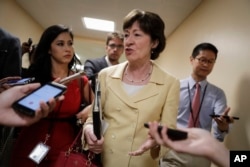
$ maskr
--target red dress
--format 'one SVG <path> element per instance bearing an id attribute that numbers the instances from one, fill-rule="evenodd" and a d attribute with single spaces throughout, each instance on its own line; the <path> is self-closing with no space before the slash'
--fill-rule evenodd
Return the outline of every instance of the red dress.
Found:
<path id="1" fill-rule="evenodd" d="M 65 94 L 65 99 L 57 104 L 56 108 L 50 114 L 47 118 L 43 119 L 36 123 L 28 127 L 23 128 L 18 139 L 12 154 L 11 167 L 33 167 L 37 166 L 42 167 L 52 167 L 58 155 L 62 151 L 66 151 L 70 146 L 79 130 L 76 126 L 76 115 L 79 110 L 81 100 L 81 96 L 79 84 L 79 80 L 72 80 L 67 86 L 67 90 Z M 46 144 L 46 145 L 50 146 L 49 152 L 39 165 L 38 165 L 28 158 L 28 156 L 34 147 L 40 142 L 44 142 L 49 129 L 51 129 L 50 136 Z M 84 76 L 84 85 L 88 83 L 88 79 Z"/>

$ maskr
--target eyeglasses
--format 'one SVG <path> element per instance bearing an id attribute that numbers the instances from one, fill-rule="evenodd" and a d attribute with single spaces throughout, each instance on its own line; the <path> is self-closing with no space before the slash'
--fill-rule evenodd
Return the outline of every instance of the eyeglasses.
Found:
<path id="1" fill-rule="evenodd" d="M 124 47 L 125 46 L 121 45 L 109 44 L 111 45 L 107 45 L 112 49 L 116 49 L 115 48 L 119 49 L 123 49 Z"/>
<path id="2" fill-rule="evenodd" d="M 198 63 L 204 64 L 213 65 L 215 62 L 215 60 L 208 60 L 204 58 L 194 58 L 196 59 L 200 62 Z"/>

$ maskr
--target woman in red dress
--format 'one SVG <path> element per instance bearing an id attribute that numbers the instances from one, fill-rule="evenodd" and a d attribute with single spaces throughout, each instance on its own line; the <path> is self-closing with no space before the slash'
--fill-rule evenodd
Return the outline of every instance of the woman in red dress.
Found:
<path id="1" fill-rule="evenodd" d="M 90 104 L 94 96 L 88 84 L 88 78 L 85 76 L 78 79 L 73 80 L 66 84 L 67 88 L 65 95 L 65 99 L 57 104 L 56 108 L 50 114 L 48 117 L 28 127 L 22 129 L 18 138 L 14 149 L 12 155 L 11 167 L 33 167 L 37 166 L 42 167 L 52 167 L 61 151 L 67 151 L 78 133 L 79 129 L 76 124 L 76 118 L 81 119 L 84 121 L 88 111 L 87 107 L 80 112 L 80 105 L 83 99 Z M 36 78 L 36 81 L 42 84 L 52 81 L 57 78 L 64 78 L 78 71 L 74 68 L 78 61 L 74 53 L 73 44 L 73 35 L 70 29 L 62 25 L 54 25 L 47 28 L 42 35 L 35 52 L 34 56 L 34 60 L 29 69 L 31 76 Z M 29 155 L 32 151 L 40 142 L 44 143 L 51 148 L 41 162 L 37 164 L 29 158 Z M 82 94 L 85 97 L 81 97 Z"/>

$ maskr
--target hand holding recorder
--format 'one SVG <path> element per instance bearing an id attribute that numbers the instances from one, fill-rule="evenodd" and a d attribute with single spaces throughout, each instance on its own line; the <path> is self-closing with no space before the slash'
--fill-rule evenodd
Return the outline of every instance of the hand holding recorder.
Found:
<path id="1" fill-rule="evenodd" d="M 137 156 L 141 155 L 148 150 L 153 148 L 158 145 L 157 144 L 156 141 L 155 141 L 153 136 L 151 137 L 150 137 L 135 151 L 129 152 L 129 155 L 133 156 Z M 182 140 L 186 139 L 188 135 L 187 132 L 175 129 L 168 129 L 168 131 L 163 134 L 166 135 L 173 140 L 177 141 L 178 140 Z M 161 132 L 163 128 L 164 127 L 160 126 L 157 122 L 157 130 L 158 136 L 162 136 Z M 150 128 L 150 127 L 149 123 L 145 123 L 144 126 L 146 128 Z"/>
<path id="2" fill-rule="evenodd" d="M 172 140 L 182 140 L 186 139 L 188 134 L 187 133 L 187 132 L 176 129 L 174 129 L 168 128 L 166 135 Z M 161 136 L 161 132 L 163 127 L 160 125 L 158 125 L 157 129 L 160 136 Z M 147 128 L 149 128 L 149 124 L 147 123 L 146 123 L 143 125 Z"/>
<path id="3" fill-rule="evenodd" d="M 162 127 L 161 136 L 159 134 L 158 126 L 158 122 L 151 122 L 150 121 L 149 126 L 150 131 L 149 132 L 151 136 L 155 139 L 158 144 L 168 147 L 178 152 L 191 154 L 192 155 L 202 156 L 207 158 L 217 165 L 220 166 L 224 167 L 228 167 L 229 165 L 229 151 L 224 145 L 224 144 L 218 141 L 211 134 L 211 133 L 203 129 L 199 128 L 185 128 L 180 130 L 187 132 L 185 133 L 188 133 L 187 139 L 183 140 L 175 140 L 177 141 L 172 140 L 167 136 L 169 135 L 165 135 L 169 129 L 165 126 Z"/>

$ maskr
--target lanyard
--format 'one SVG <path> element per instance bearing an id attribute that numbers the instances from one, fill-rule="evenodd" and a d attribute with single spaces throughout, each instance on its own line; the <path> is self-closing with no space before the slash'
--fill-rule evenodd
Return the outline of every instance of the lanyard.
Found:
<path id="1" fill-rule="evenodd" d="M 190 111 L 192 118 L 194 121 L 194 124 L 197 124 L 195 123 L 199 120 L 198 119 L 200 112 L 202 106 L 206 91 L 207 87 L 208 84 L 206 84 L 202 98 L 200 106 L 198 111 L 198 115 L 195 120 L 194 119 L 194 117 L 192 107 L 191 90 L 190 92 L 189 82 L 188 84 L 188 88 L 189 100 L 189 105 Z"/>
<path id="2" fill-rule="evenodd" d="M 53 129 L 54 125 L 53 127 L 54 123 L 53 121 L 55 120 L 51 119 L 53 120 L 48 120 L 50 121 L 49 124 L 48 131 L 45 138 L 44 144 L 46 144 L 49 139 L 51 135 L 51 133 Z M 52 118 L 55 118 L 57 114 L 57 112 L 59 113 L 60 112 L 63 101 L 60 101 L 59 103 L 59 107 L 58 111 L 55 111 L 54 112 L 52 116 Z"/>

